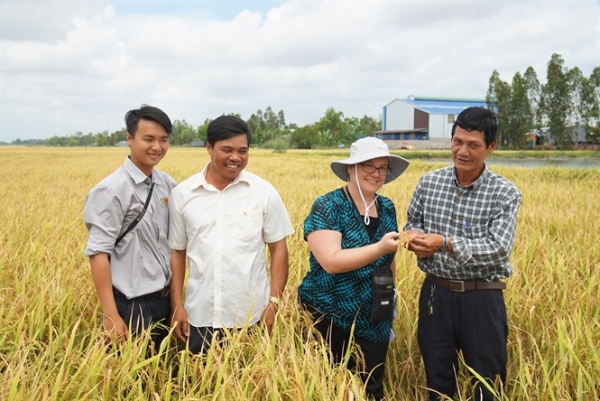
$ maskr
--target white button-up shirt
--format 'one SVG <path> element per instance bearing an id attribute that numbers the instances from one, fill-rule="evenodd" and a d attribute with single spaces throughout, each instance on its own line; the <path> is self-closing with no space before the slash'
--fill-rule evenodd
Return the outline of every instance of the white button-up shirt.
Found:
<path id="1" fill-rule="evenodd" d="M 173 189 L 169 201 L 169 245 L 176 250 L 186 250 L 190 270 L 184 304 L 190 324 L 197 327 L 232 328 L 256 323 L 267 305 L 270 294 L 270 287 L 265 249 L 265 244 L 278 242 L 294 232 L 289 216 L 280 196 L 272 185 L 263 179 L 243 170 L 236 179 L 221 191 L 205 181 L 206 167 L 202 172 L 194 175 Z"/>

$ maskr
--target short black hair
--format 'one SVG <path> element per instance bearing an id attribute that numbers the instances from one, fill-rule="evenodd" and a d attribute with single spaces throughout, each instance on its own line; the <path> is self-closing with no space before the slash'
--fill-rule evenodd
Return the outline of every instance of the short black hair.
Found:
<path id="1" fill-rule="evenodd" d="M 483 107 L 469 107 L 460 113 L 452 127 L 451 136 L 453 138 L 456 126 L 458 126 L 467 131 L 480 131 L 484 133 L 484 138 L 487 148 L 496 140 L 497 132 L 497 119 L 493 112 Z"/>
<path id="2" fill-rule="evenodd" d="M 223 115 L 210 122 L 207 128 L 207 141 L 213 148 L 216 142 L 228 139 L 245 133 L 249 147 L 250 145 L 252 137 L 251 132 L 246 122 L 240 118 L 232 115 Z"/>
<path id="3" fill-rule="evenodd" d="M 134 109 L 127 112 L 125 116 L 125 120 L 127 131 L 133 138 L 137 130 L 139 121 L 143 119 L 146 120 L 151 120 L 160 124 L 166 131 L 169 136 L 172 131 L 172 124 L 170 119 L 167 114 L 160 109 L 155 107 L 143 104 L 139 109 Z"/>

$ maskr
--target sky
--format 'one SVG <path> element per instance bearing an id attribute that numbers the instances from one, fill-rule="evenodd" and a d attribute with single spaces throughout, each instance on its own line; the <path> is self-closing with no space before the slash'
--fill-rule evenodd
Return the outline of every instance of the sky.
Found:
<path id="1" fill-rule="evenodd" d="M 330 106 L 348 117 L 370 116 L 379 120 L 384 105 L 411 95 L 448 98 L 485 99 L 490 75 L 497 69 L 502 80 L 510 83 L 515 73 L 533 67 L 542 83 L 546 81 L 547 65 L 553 53 L 561 54 L 568 68 L 578 67 L 587 78 L 600 63 L 600 0 L 541 1 L 361 0 L 230 1 L 90 0 L 54 1 L 0 0 L 0 141 L 39 139 L 83 133 L 113 132 L 124 127 L 125 112 L 146 103 L 161 108 L 174 120 L 184 120 L 195 127 L 222 114 L 237 113 L 245 119 L 269 106 L 276 112 L 284 110 L 286 121 L 301 126 L 319 121 Z"/>

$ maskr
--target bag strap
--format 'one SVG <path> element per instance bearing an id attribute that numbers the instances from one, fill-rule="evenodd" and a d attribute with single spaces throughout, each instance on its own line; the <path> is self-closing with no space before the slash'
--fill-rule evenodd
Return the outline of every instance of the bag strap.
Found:
<path id="1" fill-rule="evenodd" d="M 127 228 L 117 239 L 114 246 L 116 247 L 118 243 L 122 240 L 124 236 L 132 230 L 141 220 L 145 214 L 146 211 L 151 199 L 154 185 L 154 181 L 152 183 L 149 190 L 148 195 L 142 210 L 138 216 L 134 219 Z"/>

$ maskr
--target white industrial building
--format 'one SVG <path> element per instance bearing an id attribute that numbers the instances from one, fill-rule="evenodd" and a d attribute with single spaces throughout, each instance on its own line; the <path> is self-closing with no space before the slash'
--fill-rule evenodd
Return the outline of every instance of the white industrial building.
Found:
<path id="1" fill-rule="evenodd" d="M 450 148 L 451 130 L 457 116 L 460 112 L 469 107 L 487 107 L 486 100 L 451 99 L 418 97 L 412 95 L 404 99 L 396 99 L 383 107 L 382 116 L 382 130 L 376 132 L 379 138 L 387 142 L 391 148 L 400 148 L 407 144 L 419 148 Z"/>

